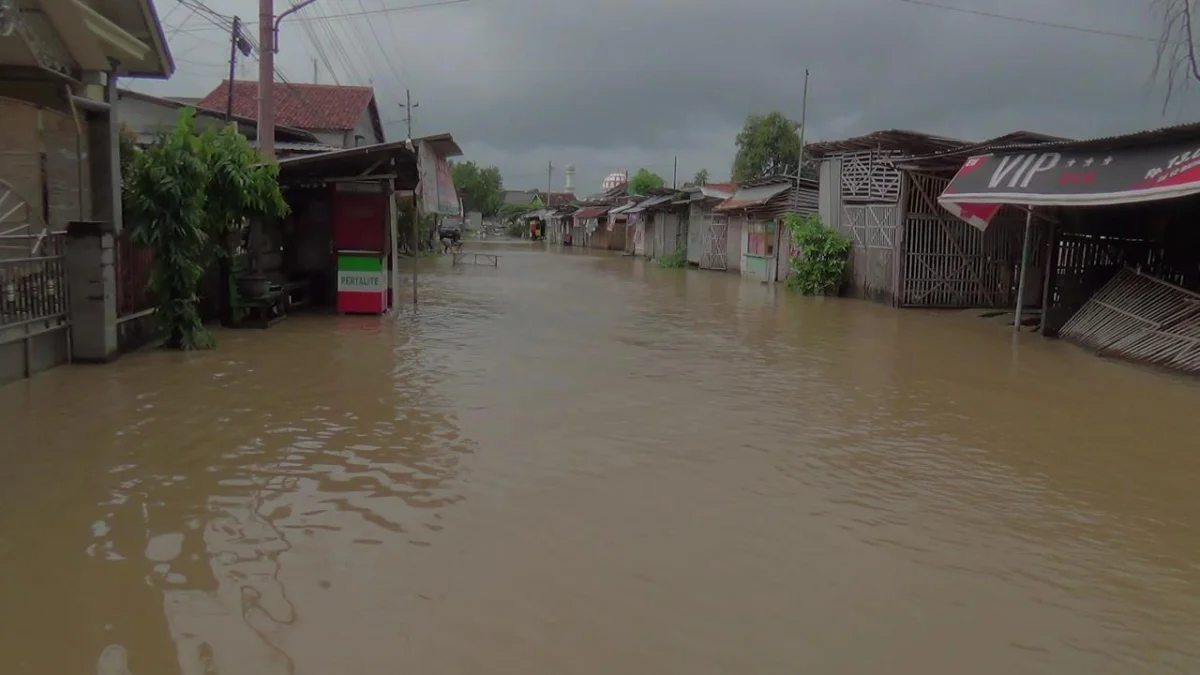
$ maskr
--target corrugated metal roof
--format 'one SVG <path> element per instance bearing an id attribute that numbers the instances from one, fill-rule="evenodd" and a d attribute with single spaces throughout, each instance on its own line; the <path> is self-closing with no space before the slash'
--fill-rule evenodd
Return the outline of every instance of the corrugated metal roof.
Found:
<path id="1" fill-rule="evenodd" d="M 772 199 L 792 187 L 792 182 L 775 184 L 738 189 L 733 196 L 713 208 L 714 211 L 728 211 L 764 205 Z"/>
<path id="2" fill-rule="evenodd" d="M 1076 150 L 1102 151 L 1162 144 L 1200 141 L 1200 121 L 1117 135 L 1079 140 L 1064 140 L 1042 143 L 1006 143 L 984 144 L 975 154 L 983 154 L 989 152 L 1003 152 L 1033 149 Z"/>
<path id="3" fill-rule="evenodd" d="M 594 206 L 592 207 L 584 207 L 574 213 L 573 216 L 576 220 L 585 220 L 597 218 L 604 215 L 608 212 L 610 207 L 606 206 Z"/>
<path id="4" fill-rule="evenodd" d="M 664 195 L 651 198 L 627 210 L 627 213 L 633 214 L 642 212 L 651 207 L 671 201 L 673 199 L 673 195 Z"/>
<path id="5" fill-rule="evenodd" d="M 631 209 L 638 205 L 636 202 L 630 202 L 620 206 L 614 208 L 609 211 L 609 215 L 616 215 L 623 214 L 627 212 Z"/>
<path id="6" fill-rule="evenodd" d="M 972 142 L 908 130 L 893 129 L 873 132 L 865 135 L 847 139 L 812 143 L 805 145 L 805 153 L 814 158 L 819 158 L 825 155 L 844 152 L 885 151 L 899 151 L 914 155 L 925 154 L 962 147 Z"/>

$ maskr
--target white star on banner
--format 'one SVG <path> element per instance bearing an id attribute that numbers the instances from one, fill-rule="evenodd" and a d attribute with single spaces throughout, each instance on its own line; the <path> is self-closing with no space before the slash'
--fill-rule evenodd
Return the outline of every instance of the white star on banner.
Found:
<path id="1" fill-rule="evenodd" d="M 1072 167 L 1076 164 L 1076 160 L 1075 159 L 1071 159 L 1066 162 L 1066 166 L 1068 167 Z"/>
<path id="2" fill-rule="evenodd" d="M 1106 157 L 1103 161 L 1103 165 L 1106 166 L 1112 163 L 1113 161 L 1113 157 L 1109 156 L 1110 157 Z"/>
<path id="3" fill-rule="evenodd" d="M 1085 167 L 1089 167 L 1094 163 L 1094 159 L 1092 158 L 1087 158 L 1089 159 L 1085 160 L 1084 165 Z"/>

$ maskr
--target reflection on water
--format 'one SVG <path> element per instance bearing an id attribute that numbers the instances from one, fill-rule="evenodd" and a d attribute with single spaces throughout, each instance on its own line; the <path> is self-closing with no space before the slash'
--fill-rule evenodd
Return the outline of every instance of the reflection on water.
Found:
<path id="1" fill-rule="evenodd" d="M 948 314 L 900 312 L 860 302 L 802 298 L 727 274 L 662 269 L 620 256 L 471 242 L 503 254 L 500 268 L 456 268 L 435 260 L 422 278 L 423 307 L 398 318 L 297 317 L 265 332 L 224 332 L 219 350 L 201 354 L 142 353 L 106 367 L 63 368 L 0 391 L 0 651 L 4 672 L 130 674 L 677 672 L 1118 673 L 1200 672 L 1200 546 L 1194 490 L 1200 475 L 1196 384 L 1100 360 L 1066 345 Z"/>

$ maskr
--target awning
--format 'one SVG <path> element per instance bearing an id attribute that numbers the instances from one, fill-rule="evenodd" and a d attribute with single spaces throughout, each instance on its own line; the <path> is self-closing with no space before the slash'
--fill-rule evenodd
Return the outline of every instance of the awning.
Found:
<path id="1" fill-rule="evenodd" d="M 969 157 L 939 198 L 939 203 L 953 214 L 980 229 L 985 229 L 1002 205 L 1045 206 L 1096 206 L 1164 200 L 1200 193 L 1200 141 L 1192 139 L 1148 147 L 1088 148 L 998 153 Z"/>
<path id="2" fill-rule="evenodd" d="M 765 205 L 773 198 L 786 191 L 791 187 L 790 183 L 777 184 L 738 189 L 731 197 L 714 207 L 712 211 L 730 211 Z"/>
<path id="3" fill-rule="evenodd" d="M 409 141 L 397 141 L 306 155 L 300 155 L 279 160 L 281 183 L 344 181 L 350 179 L 368 181 L 394 175 L 397 188 L 411 190 L 419 183 L 417 148 L 424 141 L 442 157 L 453 157 L 462 155 L 461 150 L 448 133 Z"/>

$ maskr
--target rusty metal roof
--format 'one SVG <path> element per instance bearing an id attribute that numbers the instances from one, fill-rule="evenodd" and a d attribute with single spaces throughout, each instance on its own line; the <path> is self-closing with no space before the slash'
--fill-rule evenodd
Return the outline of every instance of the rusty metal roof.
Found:
<path id="1" fill-rule="evenodd" d="M 1035 148 L 1040 149 L 1095 151 L 1113 150 L 1134 147 L 1142 147 L 1163 144 L 1200 141 L 1200 122 L 1191 122 L 1181 124 L 1117 135 L 1078 140 L 1060 140 L 1042 143 L 1029 143 L 1025 142 L 984 144 L 975 155 L 987 152 L 1016 151 Z"/>
<path id="2" fill-rule="evenodd" d="M 594 206 L 590 207 L 584 207 L 574 213 L 573 217 L 578 220 L 586 220 L 600 217 L 606 214 L 609 210 L 610 206 Z"/>
<path id="3" fill-rule="evenodd" d="M 880 151 L 899 151 L 912 155 L 932 153 L 957 148 L 971 143 L 968 141 L 908 130 L 893 129 L 873 132 L 865 135 L 841 140 L 826 141 L 807 144 L 805 150 L 810 157 L 818 158 L 831 154 L 851 152 Z"/>
<path id="4" fill-rule="evenodd" d="M 713 211 L 727 211 L 743 209 L 767 204 L 770 200 L 791 188 L 794 181 L 790 180 L 788 182 L 748 187 L 740 187 L 733 196 L 714 207 Z"/>
<path id="5" fill-rule="evenodd" d="M 965 144 L 957 148 L 929 154 L 895 158 L 893 162 L 898 168 L 905 169 L 928 170 L 950 169 L 957 170 L 966 158 L 974 155 L 985 154 L 992 148 L 1003 147 L 1042 147 L 1046 145 L 1074 141 L 1070 139 L 1022 130 L 1002 135 L 979 143 Z"/>

